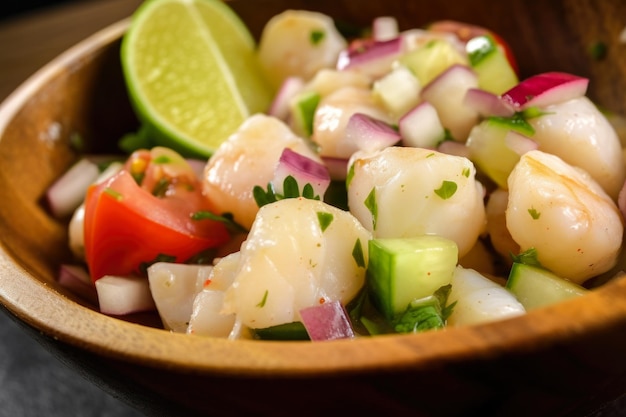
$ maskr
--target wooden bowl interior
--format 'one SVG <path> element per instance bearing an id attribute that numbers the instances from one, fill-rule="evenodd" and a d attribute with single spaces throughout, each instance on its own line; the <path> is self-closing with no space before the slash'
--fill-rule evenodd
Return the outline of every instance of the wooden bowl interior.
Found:
<path id="1" fill-rule="evenodd" d="M 347 372 L 433 369 L 445 363 L 460 363 L 474 358 L 482 361 L 512 353 L 519 355 L 574 341 L 580 343 L 569 351 L 579 361 L 590 361 L 587 367 L 596 367 L 608 357 L 618 363 L 618 369 L 625 370 L 624 360 L 619 360 L 615 349 L 626 347 L 626 300 L 626 284 L 620 279 L 592 295 L 506 322 L 423 335 L 386 337 L 314 345 L 309 343 L 232 342 L 175 335 L 131 322 L 154 325 L 154 317 L 138 316 L 123 320 L 98 314 L 97 308 L 61 288 L 55 280 L 59 264 L 71 259 L 67 244 L 66 222 L 51 218 L 41 200 L 46 189 L 79 155 L 70 145 L 78 136 L 85 140 L 88 152 L 111 153 L 122 134 L 135 130 L 138 124 L 128 103 L 119 64 L 119 40 L 126 22 L 96 35 L 43 69 L 11 96 L 0 110 L 0 301 L 20 319 L 65 342 L 102 355 L 151 366 L 234 375 L 259 375 L 308 376 Z M 499 1 L 399 1 L 372 2 L 341 0 L 293 1 L 266 0 L 234 1 L 229 3 L 249 25 L 253 35 L 258 36 L 264 23 L 273 15 L 286 8 L 319 10 L 332 15 L 346 25 L 367 26 L 376 15 L 396 15 L 403 29 L 423 25 L 436 19 L 455 19 L 483 25 L 501 33 L 518 56 L 522 76 L 550 70 L 567 71 L 592 78 L 588 94 L 606 109 L 626 115 L 626 46 L 617 40 L 626 16 L 626 3 L 617 0 L 598 3 L 569 1 L 529 2 L 521 0 Z M 622 330 L 610 347 L 584 343 L 586 331 L 604 340 L 617 329 Z M 588 48 L 597 41 L 608 46 L 604 60 L 591 59 Z M 589 358 L 601 351 L 602 361 Z M 191 353 L 199 351 L 211 353 L 200 357 Z"/>

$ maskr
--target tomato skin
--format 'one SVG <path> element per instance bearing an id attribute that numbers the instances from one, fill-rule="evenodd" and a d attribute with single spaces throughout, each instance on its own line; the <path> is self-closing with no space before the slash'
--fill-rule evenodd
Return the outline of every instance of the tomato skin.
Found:
<path id="1" fill-rule="evenodd" d="M 223 223 L 207 220 L 196 221 L 191 219 L 191 214 L 197 211 L 208 209 L 197 204 L 200 199 L 190 199 L 186 208 L 182 198 L 175 199 L 157 198 L 139 186 L 128 171 L 122 170 L 102 184 L 90 186 L 85 201 L 85 256 L 93 282 L 105 275 L 119 275 L 124 276 L 140 274 L 141 264 L 153 262 L 160 255 L 172 256 L 175 262 L 184 262 L 201 251 L 219 246 L 227 242 L 230 235 Z"/>
<path id="2" fill-rule="evenodd" d="M 481 26 L 469 24 L 452 20 L 442 20 L 431 23 L 428 27 L 428 30 L 455 34 L 461 41 L 466 43 L 468 41 L 472 38 L 483 35 L 491 35 L 498 46 L 503 50 L 508 61 L 515 73 L 519 75 L 519 68 L 516 59 L 510 46 L 501 36 L 494 32 Z"/>

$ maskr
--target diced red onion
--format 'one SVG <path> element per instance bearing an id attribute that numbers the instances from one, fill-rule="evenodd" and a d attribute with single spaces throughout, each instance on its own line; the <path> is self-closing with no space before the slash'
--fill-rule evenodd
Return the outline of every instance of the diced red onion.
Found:
<path id="1" fill-rule="evenodd" d="M 520 156 L 524 154 L 529 151 L 538 149 L 538 143 L 526 136 L 514 131 L 509 131 L 506 135 L 504 139 L 506 146 L 508 147 Z"/>
<path id="2" fill-rule="evenodd" d="M 517 109 L 524 109 L 533 106 L 543 107 L 559 103 L 585 95 L 588 87 L 589 79 L 566 73 L 560 72 L 547 72 L 530 77 L 522 81 L 502 95 L 502 100 Z"/>
<path id="3" fill-rule="evenodd" d="M 150 291 L 149 282 L 146 278 L 113 276 L 104 276 L 95 282 L 100 309 L 102 313 L 110 315 L 124 315 L 139 312 L 148 311 L 152 311 L 156 309 L 155 304 Z"/>
<path id="4" fill-rule="evenodd" d="M 445 130 L 440 121 L 436 109 L 430 103 L 423 101 L 400 118 L 398 124 L 399 128 L 399 132 L 402 138 L 402 145 L 407 146 L 425 148 L 435 148 L 440 141 L 445 137 Z"/>
<path id="5" fill-rule="evenodd" d="M 478 77 L 475 71 L 471 68 L 465 65 L 459 64 L 454 64 L 448 67 L 425 86 L 421 92 L 421 98 L 434 106 L 438 114 L 442 124 L 449 132 L 452 137 L 459 141 L 465 141 L 470 131 L 476 124 L 479 120 L 479 116 L 478 111 L 464 104 L 464 98 L 466 93 L 469 89 L 478 87 Z"/>
<path id="6" fill-rule="evenodd" d="M 283 181 L 288 176 L 293 176 L 301 189 L 308 183 L 313 187 L 315 194 L 323 197 L 330 183 L 330 176 L 328 170 L 325 165 L 312 159 L 298 153 L 289 148 L 285 148 L 282 153 L 274 173 L 273 183 L 275 188 L 278 193 L 283 193 Z"/>
<path id="7" fill-rule="evenodd" d="M 309 336 L 312 341 L 325 341 L 354 338 L 355 334 L 351 325 L 348 314 L 343 305 L 338 301 L 330 301 L 319 305 L 305 308 L 299 311 L 304 326 Z"/>
<path id="8" fill-rule="evenodd" d="M 514 115 L 515 111 L 514 107 L 510 103 L 503 100 L 497 95 L 488 91 L 477 88 L 471 88 L 467 90 L 464 99 L 464 103 L 468 106 L 475 109 L 482 117 L 496 116 L 499 117 L 510 117 Z"/>
<path id="9" fill-rule="evenodd" d="M 78 265 L 62 264 L 59 269 L 57 281 L 62 287 L 66 288 L 76 295 L 93 304 L 97 304 L 98 301 L 96 289 L 87 271 L 84 267 Z"/>
<path id="10" fill-rule="evenodd" d="M 69 216 L 83 201 L 87 188 L 99 177 L 99 169 L 97 164 L 86 158 L 81 158 L 50 186 L 46 191 L 45 197 L 49 208 L 53 216 L 57 218 L 63 218 Z"/>
<path id="11" fill-rule="evenodd" d="M 372 117 L 366 114 L 357 112 L 351 115 L 345 127 L 345 132 L 346 142 L 354 145 L 359 150 L 370 152 L 380 150 L 396 144 L 401 140 L 401 136 L 395 129 L 385 122 Z"/>
<path id="12" fill-rule="evenodd" d="M 334 157 L 322 156 L 322 160 L 327 168 L 331 179 L 336 180 L 342 181 L 346 179 L 349 159 L 345 158 Z"/>
<path id="13" fill-rule="evenodd" d="M 296 76 L 292 76 L 286 78 L 283 82 L 272 102 L 268 111 L 268 114 L 284 121 L 288 120 L 290 109 L 289 104 L 292 98 L 296 96 L 303 89 L 305 84 L 302 78 Z"/>
<path id="14" fill-rule="evenodd" d="M 377 78 L 389 72 L 392 63 L 402 52 L 402 39 L 398 37 L 385 41 L 378 41 L 362 42 L 356 47 L 349 47 L 340 53 L 338 58 L 337 65 L 337 70 L 355 70 Z"/>
<path id="15" fill-rule="evenodd" d="M 470 151 L 468 147 L 464 143 L 451 140 L 447 140 L 440 143 L 437 148 L 438 151 L 445 154 L 463 157 L 468 158 L 470 157 Z"/>
<path id="16" fill-rule="evenodd" d="M 399 33 L 398 26 L 398 22 L 395 17 L 391 16 L 378 16 L 373 20 L 372 27 L 372 36 L 374 40 L 379 41 L 385 41 L 393 39 L 398 37 Z"/>

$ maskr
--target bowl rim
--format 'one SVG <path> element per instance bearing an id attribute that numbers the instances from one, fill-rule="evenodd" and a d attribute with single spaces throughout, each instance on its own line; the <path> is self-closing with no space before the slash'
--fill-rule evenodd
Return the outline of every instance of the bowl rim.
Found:
<path id="1" fill-rule="evenodd" d="M 37 279 L 12 256 L 4 238 L 0 235 L 0 301 L 11 314 L 40 332 L 59 341 L 104 357 L 159 368 L 175 369 L 180 372 L 251 377 L 271 376 L 300 377 L 417 369 L 470 360 L 479 360 L 533 351 L 565 342 L 575 342 L 584 332 L 605 330 L 617 326 L 626 327 L 626 280 L 619 277 L 582 297 L 529 312 L 525 315 L 496 322 L 410 335 L 390 335 L 324 342 L 291 342 L 240 340 L 236 341 L 179 334 L 136 324 L 102 314 L 76 302 Z M 76 59 L 120 38 L 130 23 L 128 18 L 106 27 L 72 47 L 47 64 L 21 84 L 0 106 L 0 140 L 7 125 L 32 94 L 53 77 L 59 68 L 68 66 Z M 616 294 L 623 300 L 617 303 Z"/>

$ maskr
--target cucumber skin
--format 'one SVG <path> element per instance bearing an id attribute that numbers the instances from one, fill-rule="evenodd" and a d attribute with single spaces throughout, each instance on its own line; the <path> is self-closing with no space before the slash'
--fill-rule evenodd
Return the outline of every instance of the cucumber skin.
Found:
<path id="1" fill-rule="evenodd" d="M 442 237 L 430 235 L 419 236 L 419 237 L 401 239 L 373 239 L 369 241 L 369 263 L 367 271 L 367 278 L 373 302 L 387 320 L 391 320 L 398 314 L 404 312 L 411 301 L 431 295 L 439 288 L 450 283 L 458 261 L 458 248 L 455 242 Z"/>
<path id="2" fill-rule="evenodd" d="M 511 66 L 504 52 L 500 50 L 491 36 L 486 35 L 475 38 L 473 45 L 479 44 L 481 46 L 471 51 L 472 46 L 469 47 L 468 54 L 470 58 L 470 64 L 477 74 L 479 82 L 479 87 L 495 94 L 501 94 L 513 87 L 519 82 L 517 75 Z M 472 45 L 471 41 L 467 44 Z"/>
<path id="3" fill-rule="evenodd" d="M 518 300 L 527 310 L 531 310 L 563 301 L 583 295 L 590 291 L 579 285 L 564 279 L 544 269 L 537 267 L 520 263 L 513 263 L 506 285 L 506 288 L 514 294 Z"/>

